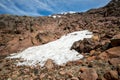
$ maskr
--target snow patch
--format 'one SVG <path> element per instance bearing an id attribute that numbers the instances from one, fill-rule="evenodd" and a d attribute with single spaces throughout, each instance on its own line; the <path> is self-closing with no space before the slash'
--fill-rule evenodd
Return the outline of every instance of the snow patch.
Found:
<path id="1" fill-rule="evenodd" d="M 11 56 L 7 57 L 8 58 L 20 58 L 25 60 L 22 62 L 17 63 L 17 65 L 26 65 L 30 66 L 38 64 L 41 66 L 44 66 L 45 62 L 49 59 L 52 59 L 53 60 L 55 64 L 60 65 L 61 65 L 70 61 L 73 61 L 78 60 L 84 57 L 82 56 L 84 55 L 79 54 L 78 52 L 74 50 L 70 50 L 71 47 L 75 41 L 82 40 L 85 38 L 91 38 L 92 36 L 92 32 L 87 31 L 89 30 L 85 30 L 83 31 L 79 31 L 73 32 L 63 36 L 59 39 L 55 41 L 50 42 L 46 44 L 38 46 L 30 47 L 23 51 L 19 53 L 12 54 Z"/>
<path id="2" fill-rule="evenodd" d="M 62 12 L 61 14 L 65 15 L 68 14 L 74 14 L 78 12 L 70 11 L 68 12 Z"/>
<path id="3" fill-rule="evenodd" d="M 49 15 L 49 17 L 51 17 L 55 19 L 57 18 L 61 18 L 61 16 L 59 15 Z"/>
<path id="4" fill-rule="evenodd" d="M 54 19 L 58 16 L 55 15 L 51 17 L 55 18 Z"/>

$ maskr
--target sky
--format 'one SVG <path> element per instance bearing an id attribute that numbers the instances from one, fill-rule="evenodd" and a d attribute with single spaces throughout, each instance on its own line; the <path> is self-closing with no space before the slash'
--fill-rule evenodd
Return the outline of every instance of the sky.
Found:
<path id="1" fill-rule="evenodd" d="M 36 16 L 43 16 L 55 14 L 66 12 L 72 11 L 77 12 L 84 12 L 90 9 L 102 7 L 104 6 L 110 2 L 110 0 L 0 0 L 0 14 L 6 14 L 21 15 Z"/>

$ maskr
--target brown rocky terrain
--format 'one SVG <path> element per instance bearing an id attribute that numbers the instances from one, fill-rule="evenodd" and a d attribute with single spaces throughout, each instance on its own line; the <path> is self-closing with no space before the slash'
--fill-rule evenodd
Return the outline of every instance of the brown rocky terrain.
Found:
<path id="1" fill-rule="evenodd" d="M 52 17 L 36 17 L 20 16 L 4 15 L 0 15 L 0 80 L 120 80 L 120 1 L 118 0 L 112 0 L 109 4 L 104 7 L 97 9 L 93 9 L 88 11 L 84 13 L 64 14 L 57 14 L 55 18 L 51 16 Z M 9 54 L 21 51 L 31 46 L 37 45 L 44 44 L 57 39 L 60 38 L 61 35 L 69 33 L 75 31 L 79 31 L 82 30 L 89 30 L 93 32 L 94 36 L 90 39 L 84 39 L 83 41 L 79 41 L 75 42 L 71 48 L 72 49 L 74 49 L 85 56 L 83 59 L 76 61 L 72 62 L 68 62 L 67 64 L 59 66 L 54 64 L 52 60 L 48 60 L 45 65 L 45 67 L 35 66 L 37 67 L 23 66 L 17 66 L 13 63 L 18 61 L 18 59 L 5 59 L 5 56 L 8 56 Z M 62 17 L 58 17 L 58 15 L 60 16 Z"/>

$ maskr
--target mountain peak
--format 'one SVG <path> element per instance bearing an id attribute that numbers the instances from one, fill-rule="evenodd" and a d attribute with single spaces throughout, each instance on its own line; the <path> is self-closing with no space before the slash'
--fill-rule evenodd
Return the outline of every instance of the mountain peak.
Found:
<path id="1" fill-rule="evenodd" d="M 107 6 L 113 6 L 111 7 L 116 6 L 120 6 L 119 3 L 120 5 L 120 0 L 112 0 L 112 2 L 111 0 Z"/>
<path id="2" fill-rule="evenodd" d="M 113 0 L 109 2 L 108 5 L 107 5 L 103 8 L 106 8 L 106 14 L 110 16 L 120 16 L 120 0 Z"/>

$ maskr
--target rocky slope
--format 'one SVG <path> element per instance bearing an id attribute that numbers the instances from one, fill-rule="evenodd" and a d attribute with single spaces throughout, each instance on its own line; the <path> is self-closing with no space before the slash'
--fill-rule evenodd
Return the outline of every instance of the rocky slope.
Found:
<path id="1" fill-rule="evenodd" d="M 58 14 L 53 16 L 45 17 L 34 17 L 22 16 L 0 15 L 0 68 L 0 80 L 24 80 L 22 79 L 29 80 L 41 80 L 39 79 L 48 80 L 120 80 L 120 4 L 119 6 L 120 2 L 119 0 L 112 0 L 109 4 L 104 7 L 97 9 L 90 10 L 85 13 L 63 14 Z M 6 59 L 4 57 L 12 53 L 18 52 L 23 50 L 31 46 L 43 44 L 58 39 L 61 35 L 75 31 L 86 30 L 86 29 L 92 31 L 94 35 L 92 39 L 84 39 L 83 41 L 79 41 L 75 42 L 71 48 L 76 50 L 85 56 L 85 58 L 84 59 L 72 62 L 68 62 L 67 64 L 59 66 L 56 65 L 50 60 L 47 61 L 45 67 L 40 68 L 42 67 L 39 66 L 35 67 L 17 66 L 13 63 L 18 61 L 18 59 L 14 60 Z"/>

